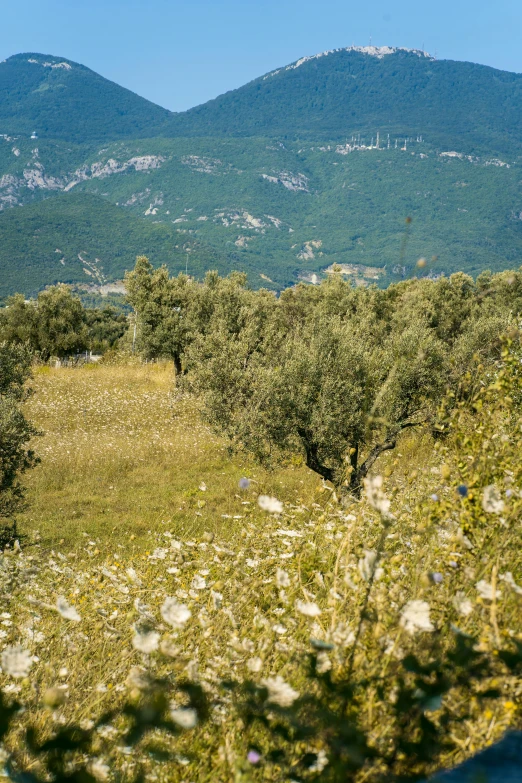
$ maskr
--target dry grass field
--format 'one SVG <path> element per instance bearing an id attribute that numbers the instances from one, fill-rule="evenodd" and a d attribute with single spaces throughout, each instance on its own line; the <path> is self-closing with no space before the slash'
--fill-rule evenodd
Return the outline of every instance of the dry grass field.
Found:
<path id="1" fill-rule="evenodd" d="M 280 768 L 267 762 L 271 736 L 245 724 L 221 682 L 250 679 L 269 690 L 269 699 L 291 701 L 312 691 L 306 665 L 312 639 L 320 648 L 318 667 L 335 678 L 352 666 L 359 681 L 386 682 L 385 688 L 360 686 L 357 719 L 374 747 L 384 751 L 394 740 L 397 724 L 394 707 L 403 658 L 413 651 L 423 656 L 424 640 L 453 638 L 451 627 L 478 637 L 483 651 L 495 650 L 500 640 L 521 638 L 519 595 L 504 573 L 522 581 L 515 525 L 491 514 L 491 537 L 471 552 L 458 525 L 465 506 L 455 504 L 455 489 L 429 435 L 410 434 L 377 465 L 383 476 L 361 500 L 343 504 L 313 475 L 298 463 L 271 473 L 236 455 L 200 421 L 196 401 L 177 396 L 170 364 L 134 365 L 35 370 L 27 414 L 44 433 L 35 444 L 43 462 L 26 477 L 29 508 L 18 520 L 22 549 L 5 553 L 0 571 L 2 649 L 20 648 L 16 662 L 3 659 L 0 688 L 26 707 L 6 742 L 6 752 L 20 753 L 22 731 L 30 723 L 42 738 L 73 722 L 88 729 L 102 712 L 129 698 L 138 702 L 150 676 L 165 676 L 171 684 L 187 679 L 201 686 L 209 701 L 209 719 L 199 726 L 181 690 L 169 704 L 171 719 L 188 730 L 178 737 L 153 736 L 154 741 L 175 754 L 167 765 L 142 742 L 130 750 L 124 739 L 124 722 L 118 719 L 98 728 L 87 760 L 96 780 L 128 781 L 142 767 L 146 780 L 196 783 L 282 780 Z M 467 756 L 517 722 L 522 682 L 504 675 L 495 682 L 501 697 L 486 703 L 459 687 L 430 708 L 436 722 L 447 709 L 455 749 L 432 762 L 452 764 Z M 317 755 L 314 781 L 328 765 L 327 732 L 295 747 Z M 378 780 L 378 770 L 369 767 L 361 772 L 360 781 Z M 260 507 L 258 495 L 270 496 L 269 506 Z"/>
<path id="2" fill-rule="evenodd" d="M 148 548 L 152 535 L 168 531 L 185 539 L 207 530 L 226 538 L 242 528 L 244 520 L 261 513 L 238 488 L 241 476 L 250 478 L 258 493 L 276 494 L 286 501 L 310 503 L 321 484 L 306 468 L 290 467 L 283 471 L 269 472 L 250 462 L 230 455 L 225 444 L 202 423 L 194 401 L 181 399 L 176 396 L 172 366 L 167 363 L 141 365 L 106 366 L 89 365 L 76 369 L 39 367 L 31 384 L 35 392 L 28 405 L 28 415 L 44 434 L 34 442 L 42 464 L 27 477 L 29 509 L 19 520 L 21 532 L 39 530 L 44 546 L 69 550 L 84 545 L 83 537 L 96 538 L 103 547 L 132 549 Z"/>

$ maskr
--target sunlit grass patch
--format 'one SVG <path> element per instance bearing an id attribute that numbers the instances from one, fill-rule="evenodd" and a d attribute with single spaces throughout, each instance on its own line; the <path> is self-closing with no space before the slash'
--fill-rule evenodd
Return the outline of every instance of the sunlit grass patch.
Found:
<path id="1" fill-rule="evenodd" d="M 201 422 L 195 401 L 181 397 L 176 393 L 172 366 L 167 363 L 141 365 L 107 366 L 88 365 L 81 368 L 37 368 L 32 385 L 36 392 L 28 404 L 28 414 L 45 434 L 35 444 L 43 462 L 27 479 L 30 508 L 20 519 L 21 532 L 39 529 L 45 545 L 73 549 L 81 544 L 81 534 L 98 537 L 104 545 L 117 543 L 130 551 L 145 547 L 149 534 L 167 530 L 186 537 L 209 529 L 226 537 L 234 535 L 246 519 L 257 513 L 248 496 L 240 493 L 238 481 L 245 475 L 253 479 L 258 490 L 283 493 L 285 498 L 310 502 L 319 483 L 306 469 L 293 466 L 271 474 L 245 458 L 231 456 L 224 442 L 218 438 Z"/>

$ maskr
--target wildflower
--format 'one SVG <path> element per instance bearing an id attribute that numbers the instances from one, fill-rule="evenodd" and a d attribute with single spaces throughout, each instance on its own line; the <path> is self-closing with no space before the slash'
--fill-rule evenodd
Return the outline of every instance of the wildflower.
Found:
<path id="1" fill-rule="evenodd" d="M 142 583 L 134 569 L 129 567 L 126 571 L 127 576 L 132 583 L 138 586 L 140 586 Z"/>
<path id="2" fill-rule="evenodd" d="M 501 514 L 504 509 L 504 501 L 502 500 L 500 492 L 497 487 L 493 485 L 490 485 L 485 488 L 483 492 L 482 505 L 485 512 L 488 513 Z"/>
<path id="3" fill-rule="evenodd" d="M 316 669 L 319 674 L 325 673 L 331 670 L 332 666 L 331 660 L 328 655 L 325 651 L 318 652 L 317 658 Z"/>
<path id="4" fill-rule="evenodd" d="M 191 583 L 191 588 L 195 590 L 202 590 L 206 588 L 206 581 L 204 577 L 197 575 L 195 575 Z"/>
<path id="5" fill-rule="evenodd" d="M 407 603 L 404 608 L 401 616 L 400 623 L 402 627 L 412 635 L 417 631 L 434 631 L 434 627 L 430 620 L 430 608 L 428 602 L 416 599 Z"/>
<path id="6" fill-rule="evenodd" d="M 239 485 L 240 489 L 247 490 L 250 486 L 250 480 L 244 477 L 239 480 Z"/>
<path id="7" fill-rule="evenodd" d="M 268 691 L 267 701 L 270 703 L 276 704 L 283 708 L 292 706 L 295 700 L 298 699 L 300 694 L 296 691 L 288 684 L 284 680 L 279 674 L 277 677 L 264 679 L 260 682 Z"/>
<path id="8" fill-rule="evenodd" d="M 132 642 L 135 649 L 145 654 L 149 654 L 158 649 L 160 634 L 154 631 L 144 632 L 143 633 L 138 631 L 134 636 Z"/>
<path id="9" fill-rule="evenodd" d="M 507 572 L 499 577 L 499 578 L 507 584 L 513 589 L 516 594 L 522 595 L 522 588 L 515 582 L 511 572 Z"/>
<path id="10" fill-rule="evenodd" d="M 317 604 L 313 602 L 306 602 L 298 599 L 295 603 L 295 607 L 297 611 L 306 616 L 311 617 L 316 617 L 321 614 L 321 610 Z"/>
<path id="11" fill-rule="evenodd" d="M 109 779 L 110 769 L 106 763 L 100 758 L 96 758 L 91 761 L 89 765 L 89 771 L 94 778 L 99 781 L 105 781 Z"/>
<path id="12" fill-rule="evenodd" d="M 180 648 L 176 644 L 174 638 L 166 637 L 161 641 L 160 648 L 161 653 L 166 656 L 174 658 L 177 657 L 180 652 Z"/>
<path id="13" fill-rule="evenodd" d="M 376 566 L 378 556 L 377 552 L 370 550 L 365 550 L 365 556 L 359 560 L 358 566 L 360 574 L 364 580 L 368 582 L 373 577 L 376 581 L 382 577 L 383 569 Z"/>
<path id="14" fill-rule="evenodd" d="M 277 568 L 276 573 L 276 584 L 278 588 L 286 588 L 291 585 L 291 581 L 288 573 L 284 570 L 280 568 Z"/>
<path id="15" fill-rule="evenodd" d="M 282 502 L 273 497 L 265 495 L 260 495 L 258 498 L 258 504 L 261 509 L 270 513 L 275 514 L 281 514 L 283 511 L 283 506 Z"/>
<path id="16" fill-rule="evenodd" d="M 252 765 L 258 764 L 262 757 L 257 751 L 254 750 L 250 750 L 247 755 L 247 759 Z"/>
<path id="17" fill-rule="evenodd" d="M 492 601 L 494 597 L 493 594 L 493 588 L 491 584 L 484 580 L 480 580 L 475 586 L 481 598 Z M 501 595 L 501 590 L 496 590 L 495 598 L 499 598 Z"/>
<path id="18" fill-rule="evenodd" d="M 382 485 L 383 481 L 382 476 L 378 475 L 370 478 L 364 479 L 364 486 L 367 499 L 371 506 L 386 518 L 391 519 L 392 517 L 389 511 L 390 507 L 390 502 L 382 490 Z"/>
<path id="19" fill-rule="evenodd" d="M 65 598 L 60 596 L 57 600 L 56 604 L 56 608 L 59 614 L 65 619 L 77 622 L 81 621 L 81 617 L 74 606 L 69 605 Z"/>
<path id="20" fill-rule="evenodd" d="M 316 759 L 310 767 L 308 767 L 308 770 L 314 772 L 322 772 L 328 764 L 328 757 L 324 750 L 320 750 L 316 755 Z"/>
<path id="21" fill-rule="evenodd" d="M 275 624 L 272 628 L 272 630 L 276 633 L 280 635 L 284 635 L 287 631 L 286 627 L 281 624 Z"/>
<path id="22" fill-rule="evenodd" d="M 31 654 L 20 646 L 8 646 L 2 653 L 0 661 L 3 672 L 15 678 L 22 678 L 27 676 L 32 665 L 33 661 Z"/>
<path id="23" fill-rule="evenodd" d="M 217 591 L 212 590 L 211 593 L 213 604 L 214 609 L 218 610 L 222 607 L 223 597 L 222 593 Z"/>
<path id="24" fill-rule="evenodd" d="M 470 599 L 466 597 L 462 591 L 458 591 L 453 599 L 453 605 L 459 614 L 465 617 L 469 615 L 473 610 L 473 605 Z"/>
<path id="25" fill-rule="evenodd" d="M 162 606 L 160 612 L 164 621 L 174 628 L 180 628 L 191 618 L 191 610 L 184 604 L 179 603 L 174 597 L 167 597 Z"/>
<path id="26" fill-rule="evenodd" d="M 199 486 L 199 490 L 203 492 L 207 491 L 207 487 L 205 483 L 203 481 Z"/>
<path id="27" fill-rule="evenodd" d="M 468 495 L 468 489 L 466 485 L 460 485 L 456 488 L 458 493 L 461 497 L 466 498 Z"/>
<path id="28" fill-rule="evenodd" d="M 443 576 L 441 573 L 437 572 L 434 572 L 430 573 L 429 577 L 432 582 L 436 584 L 441 584 L 443 580 Z"/>
<path id="29" fill-rule="evenodd" d="M 145 691 L 151 687 L 152 681 L 150 676 L 146 670 L 142 667 L 132 667 L 130 670 L 126 680 L 126 685 L 130 688 L 136 689 L 140 691 Z"/>
<path id="30" fill-rule="evenodd" d="M 434 502 L 437 502 L 439 499 L 437 494 L 433 494 L 432 493 L 431 498 Z"/>
<path id="31" fill-rule="evenodd" d="M 332 641 L 335 645 L 342 647 L 346 647 L 355 641 L 355 634 L 351 628 L 344 622 L 339 622 L 331 635 Z"/>
<path id="32" fill-rule="evenodd" d="M 179 708 L 172 706 L 170 712 L 171 719 L 179 726 L 184 729 L 192 729 L 197 725 L 198 717 L 196 710 L 192 708 Z"/>
<path id="33" fill-rule="evenodd" d="M 247 667 L 250 671 L 254 673 L 258 673 L 262 669 L 263 663 L 262 659 L 259 657 L 253 657 L 247 661 Z"/>

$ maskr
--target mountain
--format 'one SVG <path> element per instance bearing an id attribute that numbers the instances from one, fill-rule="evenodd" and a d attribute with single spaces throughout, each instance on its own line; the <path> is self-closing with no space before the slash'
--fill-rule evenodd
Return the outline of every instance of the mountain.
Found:
<path id="1" fill-rule="evenodd" d="M 465 147 L 469 151 L 522 152 L 522 74 L 516 74 L 473 63 L 434 59 L 424 51 L 372 46 L 341 49 L 303 58 L 205 104 L 169 118 L 166 134 L 180 136 L 279 136 L 291 139 L 342 140 L 355 134 L 374 135 L 376 130 L 401 137 L 423 135 L 435 144 Z"/>
<path id="2" fill-rule="evenodd" d="M 184 267 L 190 257 L 190 271 L 197 276 L 203 276 L 207 268 L 223 268 L 223 261 L 217 252 L 195 238 L 182 243 L 171 225 L 144 221 L 103 199 L 81 192 L 60 196 L 31 204 L 21 209 L 11 209 L 0 213 L 0 233 L 3 245 L 0 255 L 0 299 L 16 291 L 22 291 L 28 295 L 34 295 L 47 285 L 62 282 L 97 288 L 124 276 L 126 269 L 132 268 L 136 255 L 145 254 L 154 259 L 157 264 L 168 263 L 178 268 Z"/>
<path id="3" fill-rule="evenodd" d="M 0 133 L 11 136 L 21 134 L 28 136 L 34 132 L 40 137 L 85 143 L 97 141 L 155 135 L 171 115 L 171 113 L 106 79 L 84 66 L 63 58 L 32 53 L 14 55 L 0 64 Z"/>
<path id="4" fill-rule="evenodd" d="M 0 65 L 0 150 L 0 298 L 19 289 L 28 294 L 57 281 L 93 286 L 120 279 L 138 254 L 148 254 L 155 264 L 166 263 L 173 274 L 187 268 L 196 278 L 212 267 L 225 274 L 234 269 L 247 271 L 251 284 L 279 290 L 300 280 L 316 281 L 338 263 L 357 285 L 384 285 L 413 275 L 434 276 L 462 270 L 476 275 L 488 267 L 494 271 L 519 266 L 522 260 L 521 76 L 472 64 L 438 61 L 421 51 L 354 47 L 303 59 L 184 114 L 171 114 L 74 63 L 42 55 L 19 55 Z"/>

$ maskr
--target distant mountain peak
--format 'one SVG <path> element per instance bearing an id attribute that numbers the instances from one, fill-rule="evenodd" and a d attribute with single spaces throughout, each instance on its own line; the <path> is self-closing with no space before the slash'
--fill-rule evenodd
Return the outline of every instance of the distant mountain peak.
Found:
<path id="1" fill-rule="evenodd" d="M 295 70 L 308 62 L 342 52 L 354 52 L 374 57 L 382 60 L 385 56 L 395 54 L 399 52 L 404 52 L 415 55 L 420 58 L 435 59 L 427 52 L 422 50 L 403 47 L 393 47 L 385 46 L 379 47 L 370 45 L 368 46 L 353 46 L 324 51 L 314 55 L 302 57 L 294 63 L 282 68 L 276 70 L 266 75 L 264 79 L 274 76 L 283 71 Z"/>

